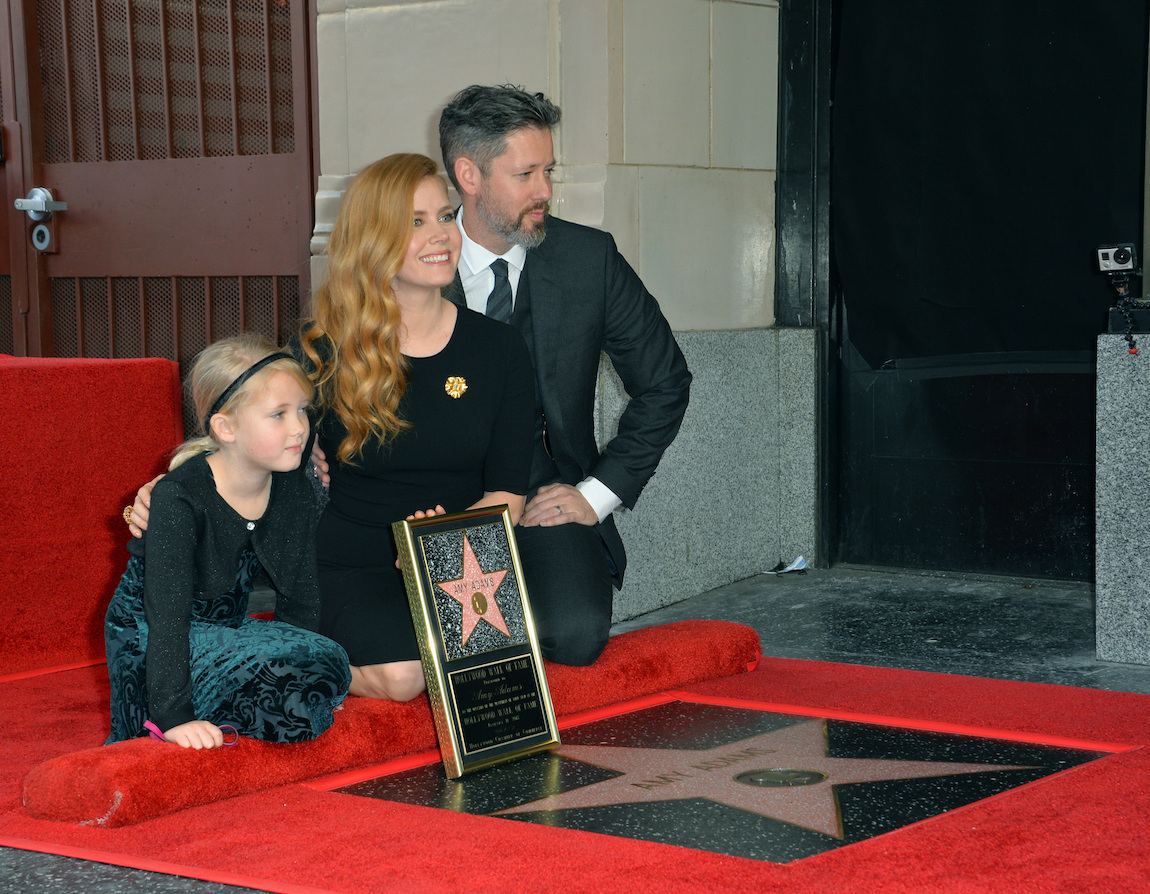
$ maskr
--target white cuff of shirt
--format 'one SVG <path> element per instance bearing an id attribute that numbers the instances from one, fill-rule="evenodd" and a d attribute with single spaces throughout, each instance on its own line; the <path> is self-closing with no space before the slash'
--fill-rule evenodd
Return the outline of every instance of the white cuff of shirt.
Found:
<path id="1" fill-rule="evenodd" d="M 596 513 L 600 522 L 604 521 L 612 512 L 622 504 L 621 499 L 605 485 L 594 477 L 588 477 L 575 486 L 591 506 Z"/>

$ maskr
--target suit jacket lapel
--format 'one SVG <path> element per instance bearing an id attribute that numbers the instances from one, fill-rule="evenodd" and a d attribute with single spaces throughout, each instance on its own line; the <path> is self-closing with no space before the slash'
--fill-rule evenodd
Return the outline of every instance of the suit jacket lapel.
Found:
<path id="1" fill-rule="evenodd" d="M 563 379 L 557 374 L 563 336 L 562 303 L 562 285 L 550 257 L 546 240 L 539 247 L 528 252 L 524 273 L 528 279 L 530 290 L 532 333 L 534 341 L 536 371 L 545 394 L 549 393 L 550 387 Z M 555 424 L 562 424 L 560 419 L 551 419 L 553 413 L 558 412 L 558 406 L 545 408 L 550 420 Z"/>

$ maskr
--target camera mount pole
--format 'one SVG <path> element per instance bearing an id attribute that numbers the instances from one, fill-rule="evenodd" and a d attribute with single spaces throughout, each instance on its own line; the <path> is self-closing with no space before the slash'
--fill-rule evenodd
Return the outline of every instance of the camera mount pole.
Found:
<path id="1" fill-rule="evenodd" d="M 1146 148 L 1144 174 L 1143 217 L 1143 231 L 1142 258 L 1150 258 L 1150 138 L 1143 141 Z M 1147 72 L 1147 100 L 1146 119 L 1147 133 L 1150 133 L 1150 68 Z"/>

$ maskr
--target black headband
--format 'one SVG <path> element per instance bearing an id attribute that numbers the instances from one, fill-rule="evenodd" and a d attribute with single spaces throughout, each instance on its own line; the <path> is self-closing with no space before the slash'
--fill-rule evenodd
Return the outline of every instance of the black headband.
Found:
<path id="1" fill-rule="evenodd" d="M 211 420 L 220 410 L 223 405 L 255 374 L 272 362 L 283 359 L 294 360 L 293 356 L 285 352 L 278 352 L 269 355 L 256 362 L 232 382 L 224 391 L 214 403 L 204 422 L 205 434 L 210 435 Z"/>

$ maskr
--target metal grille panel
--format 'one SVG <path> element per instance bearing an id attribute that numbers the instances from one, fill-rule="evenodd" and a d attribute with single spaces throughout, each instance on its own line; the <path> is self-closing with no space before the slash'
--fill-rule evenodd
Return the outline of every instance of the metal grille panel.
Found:
<path id="1" fill-rule="evenodd" d="M 73 357 L 84 356 L 81 348 L 79 318 L 76 302 L 76 279 L 52 279 L 50 283 L 53 325 L 55 335 L 54 352 L 57 357 Z"/>
<path id="2" fill-rule="evenodd" d="M 8 321 L 6 325 L 0 325 L 0 353 L 13 354 L 15 350 L 14 322 L 14 306 L 11 279 L 10 275 L 1 275 L 0 280 L 0 313 L 5 321 Z"/>
<path id="3" fill-rule="evenodd" d="M 257 332 L 282 345 L 296 333 L 300 312 L 298 277 L 247 276 L 241 277 L 108 277 L 54 278 L 50 280 L 56 356 L 113 357 L 158 356 L 185 362 L 212 341 L 243 332 Z M 10 277 L 0 277 L 0 307 L 11 306 Z"/>
<path id="4" fill-rule="evenodd" d="M 275 0 L 49 0 L 37 0 L 45 125 L 45 161 L 49 163 L 88 162 L 290 153 L 295 150 L 290 6 Z"/>
<path id="5" fill-rule="evenodd" d="M 140 305 L 140 295 L 141 281 L 121 276 L 110 280 L 113 320 L 114 344 L 109 345 L 109 353 L 116 357 L 143 357 L 143 335 L 145 331 L 145 306 Z"/>
<path id="6" fill-rule="evenodd" d="M 223 337 L 224 334 L 243 330 L 243 308 L 240 296 L 241 280 L 237 277 L 213 277 L 208 280 L 208 294 L 211 311 L 211 324 L 213 340 Z"/>
<path id="7" fill-rule="evenodd" d="M 76 280 L 77 306 L 80 310 L 82 340 L 80 344 L 85 356 L 112 357 L 112 332 L 110 315 L 111 311 L 109 296 L 109 281 L 102 278 L 85 278 Z"/>

